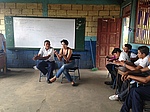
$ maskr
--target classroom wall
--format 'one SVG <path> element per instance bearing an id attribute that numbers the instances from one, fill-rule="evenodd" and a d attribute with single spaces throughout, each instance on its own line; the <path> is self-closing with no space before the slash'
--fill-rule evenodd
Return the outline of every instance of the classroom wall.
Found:
<path id="1" fill-rule="evenodd" d="M 4 16 L 36 16 L 41 17 L 46 15 L 49 17 L 82 17 L 86 18 L 85 38 L 85 51 L 81 51 L 79 52 L 75 51 L 75 53 L 80 53 L 82 56 L 81 61 L 82 63 L 81 68 L 92 68 L 92 64 L 90 48 L 90 39 L 91 37 L 93 41 L 92 43 L 94 55 L 94 59 L 96 55 L 96 47 L 97 27 L 97 19 L 100 18 L 111 18 L 113 17 L 118 18 L 120 13 L 120 6 L 118 5 L 103 5 L 89 5 L 83 4 L 85 5 L 79 4 L 58 4 L 60 3 L 54 4 L 50 4 L 44 5 L 41 3 L 0 3 L 0 32 L 4 34 L 5 34 Z M 36 50 L 25 50 L 7 49 L 7 66 L 10 67 L 17 67 L 21 68 L 26 67 L 31 67 L 37 63 L 33 61 L 32 58 L 37 52 Z"/>

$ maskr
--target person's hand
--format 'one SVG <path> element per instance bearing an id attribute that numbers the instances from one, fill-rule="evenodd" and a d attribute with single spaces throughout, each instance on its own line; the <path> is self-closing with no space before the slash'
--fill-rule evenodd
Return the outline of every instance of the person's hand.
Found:
<path id="1" fill-rule="evenodd" d="M 122 67 L 125 63 L 121 61 L 118 61 L 118 60 L 114 62 L 116 65 L 121 65 Z"/>
<path id="2" fill-rule="evenodd" d="M 117 60 L 114 60 L 113 63 L 117 65 L 120 65 L 121 62 Z"/>
<path id="3" fill-rule="evenodd" d="M 6 50 L 4 50 L 5 55 L 6 54 Z"/>
<path id="4" fill-rule="evenodd" d="M 38 59 L 38 55 L 37 55 L 33 57 L 33 60 L 37 60 Z"/>
<path id="5" fill-rule="evenodd" d="M 129 74 L 126 78 L 126 80 L 129 80 L 130 79 L 130 75 Z"/>
<path id="6" fill-rule="evenodd" d="M 127 80 L 128 75 L 128 71 L 126 72 L 123 74 L 122 73 L 121 80 L 123 81 Z"/>
<path id="7" fill-rule="evenodd" d="M 54 54 L 58 55 L 57 54 L 59 53 L 55 50 L 54 49 Z"/>

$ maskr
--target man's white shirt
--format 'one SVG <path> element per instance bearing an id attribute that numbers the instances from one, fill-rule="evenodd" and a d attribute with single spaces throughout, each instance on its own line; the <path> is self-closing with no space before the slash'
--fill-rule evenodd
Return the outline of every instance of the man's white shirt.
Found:
<path id="1" fill-rule="evenodd" d="M 39 54 L 43 57 L 50 55 L 50 57 L 46 60 L 44 61 L 54 61 L 54 50 L 51 46 L 47 51 L 45 48 L 46 47 L 42 47 L 39 51 L 39 53 L 37 54 Z"/>
<path id="2" fill-rule="evenodd" d="M 131 62 L 131 61 L 127 53 L 123 51 L 120 53 L 119 59 L 117 60 L 122 61 L 126 61 Z"/>
<path id="3" fill-rule="evenodd" d="M 146 57 L 142 59 L 143 58 L 141 58 L 134 62 L 134 63 L 136 66 L 140 66 L 144 68 L 145 67 L 149 66 L 149 60 L 148 62 L 149 56 L 148 54 Z"/>

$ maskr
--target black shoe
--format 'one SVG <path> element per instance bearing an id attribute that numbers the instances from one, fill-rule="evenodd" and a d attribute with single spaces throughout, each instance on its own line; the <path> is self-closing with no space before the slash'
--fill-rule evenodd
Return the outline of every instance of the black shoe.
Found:
<path id="1" fill-rule="evenodd" d="M 78 86 L 80 84 L 76 83 L 73 83 L 72 86 Z"/>
<path id="2" fill-rule="evenodd" d="M 105 81 L 104 83 L 107 85 L 113 85 L 113 82 L 111 81 Z"/>
<path id="3" fill-rule="evenodd" d="M 47 80 L 47 83 L 49 84 L 53 83 L 49 80 Z"/>

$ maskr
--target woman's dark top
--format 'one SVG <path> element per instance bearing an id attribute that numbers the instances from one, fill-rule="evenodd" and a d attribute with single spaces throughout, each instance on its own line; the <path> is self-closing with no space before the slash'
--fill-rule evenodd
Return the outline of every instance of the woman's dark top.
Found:
<path id="1" fill-rule="evenodd" d="M 67 52 L 65 56 L 67 57 L 68 53 L 68 49 L 69 49 L 71 48 L 67 47 Z M 73 56 L 71 55 L 70 59 L 68 60 L 74 60 Z M 64 60 L 64 63 L 66 63 L 66 60 Z M 63 50 L 62 48 L 62 52 L 63 54 Z"/>

